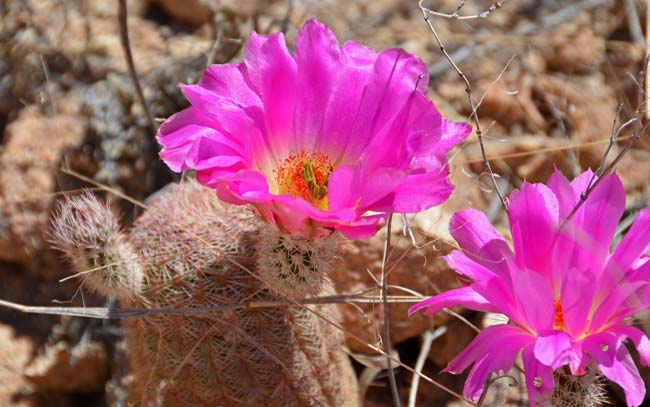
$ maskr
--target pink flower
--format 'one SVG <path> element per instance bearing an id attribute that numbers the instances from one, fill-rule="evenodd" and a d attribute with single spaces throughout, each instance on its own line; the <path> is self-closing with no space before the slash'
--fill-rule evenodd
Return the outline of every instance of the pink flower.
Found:
<path id="1" fill-rule="evenodd" d="M 387 212 L 417 212 L 441 203 L 448 198 L 453 188 L 448 179 L 449 169 L 445 154 L 471 132 L 468 124 L 446 121 L 426 97 L 428 79 L 426 66 L 420 59 L 400 49 L 389 49 L 379 53 L 351 40 L 340 47 L 331 31 L 315 20 L 309 20 L 298 33 L 294 55 L 289 54 L 282 33 L 261 36 L 253 32 L 245 45 L 245 63 L 209 66 L 197 85 L 180 85 L 192 106 L 172 116 L 161 126 L 157 138 L 164 148 L 160 155 L 174 172 L 194 169 L 199 182 L 216 190 L 220 198 L 233 204 L 252 204 L 264 220 L 286 233 L 317 239 L 337 230 L 350 238 L 370 237 L 385 222 Z M 377 213 L 363 216 L 369 210 Z"/>
<path id="2" fill-rule="evenodd" d="M 456 212 L 450 223 L 450 230 L 462 250 L 453 252 L 445 258 L 462 278 L 463 286 L 430 298 L 412 307 L 410 313 L 426 307 L 426 314 L 431 315 L 446 307 L 461 305 L 474 310 L 504 314 L 511 319 L 509 324 L 492 326 L 483 330 L 463 352 L 450 362 L 446 370 L 456 374 L 474 364 L 465 384 L 464 395 L 473 401 L 479 398 L 490 372 L 508 371 L 521 350 L 530 402 L 533 407 L 554 389 L 553 371 L 567 364 L 574 375 L 584 374 L 587 364 L 594 363 L 606 377 L 624 388 L 628 406 L 639 406 L 645 395 L 644 384 L 624 344 L 629 338 L 636 347 L 644 365 L 650 364 L 650 340 L 641 330 L 625 324 L 624 320 L 650 305 L 650 262 L 646 254 L 650 247 L 650 207 L 642 210 L 625 236 L 611 254 L 610 247 L 618 222 L 624 210 L 625 196 L 621 182 L 616 174 L 605 176 L 565 228 L 560 227 L 587 187 L 592 174 L 589 170 L 570 182 L 557 170 L 546 185 L 525 183 L 510 196 L 508 215 L 514 250 L 510 248 L 481 212 L 471 209 Z"/>

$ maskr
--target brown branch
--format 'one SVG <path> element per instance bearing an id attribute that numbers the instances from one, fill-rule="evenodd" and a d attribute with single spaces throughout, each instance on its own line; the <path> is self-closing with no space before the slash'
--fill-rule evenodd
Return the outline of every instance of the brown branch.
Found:
<path id="1" fill-rule="evenodd" d="M 424 0 L 419 0 L 418 5 L 423 15 L 424 19 L 430 30 L 443 55 L 465 84 L 468 101 L 471 108 L 471 116 L 474 120 L 475 127 L 475 131 L 477 135 L 483 160 L 490 177 L 492 185 L 505 211 L 507 212 L 507 205 L 505 200 L 499 189 L 495 176 L 490 163 L 487 157 L 484 145 L 482 132 L 476 106 L 473 101 L 471 84 L 465 74 L 456 64 L 450 56 L 447 51 L 432 23 L 430 17 L 428 10 L 422 4 Z"/>
<path id="2" fill-rule="evenodd" d="M 642 122 L 646 109 L 646 100 L 647 96 L 645 90 L 648 80 L 648 66 L 650 59 L 650 53 L 648 53 L 645 58 L 641 75 L 643 82 L 640 87 L 641 99 L 641 105 L 637 110 L 638 117 L 633 118 L 622 124 L 619 128 L 610 138 L 610 143 L 605 153 L 603 160 L 596 173 L 599 178 L 592 183 L 593 179 L 589 182 L 587 189 L 580 195 L 580 199 L 568 215 L 563 221 L 559 229 L 561 231 L 583 205 L 593 191 L 600 183 L 606 175 L 613 171 L 618 163 L 635 143 L 650 124 L 650 121 L 643 125 Z M 633 123 L 636 124 L 636 128 L 626 143 L 609 165 L 604 166 L 607 154 L 623 129 Z M 615 123 L 619 114 L 618 110 L 614 122 Z"/>
<path id="3" fill-rule="evenodd" d="M 118 17 L 120 29 L 120 40 L 125 56 L 128 68 L 129 74 L 136 91 L 136 93 L 145 113 L 148 124 L 153 135 L 155 135 L 157 130 L 156 126 L 149 108 L 145 100 L 143 92 L 138 78 L 130 46 L 127 22 L 127 9 L 126 0 L 119 0 L 119 4 Z"/>
<path id="4" fill-rule="evenodd" d="M 485 18 L 489 16 L 489 15 L 502 7 L 507 0 L 499 0 L 494 3 L 486 10 L 473 15 L 469 15 L 463 16 L 459 15 L 459 12 L 463 7 L 466 1 L 462 0 L 458 5 L 453 13 L 449 14 L 434 11 L 425 7 L 421 6 L 422 0 L 420 3 L 420 8 L 427 14 L 437 17 L 445 18 L 455 20 L 467 20 Z"/>
<path id="5" fill-rule="evenodd" d="M 390 252 L 392 221 L 392 213 L 389 213 L 387 223 L 386 235 L 381 272 L 381 289 L 383 308 L 384 338 L 383 337 L 384 349 L 387 358 L 388 370 L 388 374 L 392 393 L 393 401 L 395 407 L 401 407 L 401 403 L 392 362 L 391 352 L 389 307 L 388 306 L 387 295 L 388 291 L 387 284 L 387 275 L 386 271 L 388 259 Z"/>

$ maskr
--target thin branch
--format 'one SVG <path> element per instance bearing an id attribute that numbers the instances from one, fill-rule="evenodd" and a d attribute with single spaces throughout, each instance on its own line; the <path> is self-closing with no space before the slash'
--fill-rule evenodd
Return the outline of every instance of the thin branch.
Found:
<path id="1" fill-rule="evenodd" d="M 100 319 L 122 319 L 137 318 L 156 314 L 191 315 L 198 316 L 208 313 L 229 311 L 237 309 L 252 309 L 294 306 L 294 302 L 284 301 L 256 301 L 218 306 L 169 308 L 124 308 L 102 307 L 62 307 L 25 305 L 0 299 L 0 307 L 12 309 L 25 313 L 72 316 Z M 297 302 L 301 304 L 332 304 L 339 303 L 366 304 L 395 303 L 400 304 L 421 302 L 423 297 L 417 296 L 379 296 L 353 295 L 339 295 L 308 298 Z"/>
<path id="2" fill-rule="evenodd" d="M 582 172 L 580 167 L 578 158 L 574 150 L 571 145 L 571 141 L 564 120 L 563 113 L 553 102 L 549 97 L 542 84 L 538 82 L 537 86 L 540 88 L 543 98 L 550 110 L 550 112 L 556 121 L 566 142 L 567 148 L 566 150 L 572 163 L 573 176 L 576 177 Z"/>
<path id="3" fill-rule="evenodd" d="M 426 330 L 423 336 L 422 345 L 415 366 L 415 372 L 421 372 L 424 366 L 432 344 L 437 338 L 443 335 L 447 332 L 447 326 L 442 326 L 434 331 Z M 408 407 L 416 407 L 417 392 L 420 378 L 418 375 L 414 375 L 412 379 L 409 394 L 409 398 Z"/>
<path id="4" fill-rule="evenodd" d="M 560 226 L 561 231 L 564 227 L 573 217 L 582 206 L 592 192 L 600 183 L 604 179 L 604 175 L 609 174 L 632 146 L 640 137 L 641 133 L 649 126 L 646 124 L 637 131 L 629 138 L 628 142 L 621 150 L 611 163 L 604 168 L 599 176 L 599 178 L 592 183 L 590 181 L 590 186 L 581 194 L 578 202 Z M 623 125 L 628 125 L 635 122 L 638 122 L 637 118 L 632 118 Z"/>
<path id="5" fill-rule="evenodd" d="M 157 128 L 149 108 L 145 100 L 143 92 L 137 74 L 130 45 L 127 22 L 127 9 L 126 0 L 119 0 L 119 6 L 118 17 L 120 29 L 120 41 L 125 55 L 129 73 L 137 94 L 139 100 L 143 108 L 149 126 L 152 134 L 156 135 Z"/>
<path id="6" fill-rule="evenodd" d="M 499 189 L 495 176 L 488 159 L 485 150 L 481 128 L 477 110 L 472 98 L 472 91 L 470 83 L 467 77 L 464 73 L 455 63 L 448 53 L 432 23 L 426 8 L 422 4 L 424 0 L 419 0 L 418 6 L 423 14 L 424 19 L 440 49 L 445 58 L 460 77 L 465 84 L 468 101 L 471 108 L 471 116 L 474 119 L 475 129 L 479 142 L 481 153 L 487 170 L 490 176 L 493 188 L 498 196 L 505 211 L 507 212 L 507 205 L 505 200 Z"/>
<path id="7" fill-rule="evenodd" d="M 585 0 L 575 3 L 567 4 L 555 12 L 544 16 L 540 19 L 518 26 L 513 30 L 511 34 L 520 36 L 529 34 L 538 33 L 543 30 L 552 28 L 574 17 L 577 13 L 594 8 L 610 1 L 611 0 Z M 467 42 L 452 55 L 452 59 L 458 63 L 463 60 L 477 53 L 477 45 L 472 42 Z M 429 73 L 431 77 L 437 76 L 443 74 L 449 68 L 445 61 L 441 61 L 429 68 Z M 480 53 L 485 53 L 499 46 L 493 43 L 484 44 L 480 49 Z"/>
<path id="8" fill-rule="evenodd" d="M 287 7 L 284 18 L 282 19 L 281 26 L 281 33 L 286 34 L 290 25 L 290 21 L 292 16 L 295 5 L 295 0 L 288 0 L 287 5 Z"/>
<path id="9" fill-rule="evenodd" d="M 645 41 L 635 4 L 634 0 L 624 0 L 630 34 L 630 35 L 636 44 L 641 48 L 645 48 Z"/>
<path id="10" fill-rule="evenodd" d="M 632 133 L 627 142 L 610 164 L 604 167 L 604 162 L 601 163 L 597 172 L 599 178 L 592 183 L 593 177 L 585 191 L 580 196 L 579 200 L 572 210 L 564 220 L 560 226 L 561 231 L 582 206 L 589 196 L 604 178 L 603 176 L 609 174 L 635 143 L 650 124 L 650 121 L 642 125 L 642 119 L 646 111 L 647 91 L 648 79 L 648 68 L 650 60 L 650 52 L 647 53 L 643 64 L 643 68 L 640 75 L 644 82 L 639 87 L 639 91 L 641 95 L 641 106 L 637 109 L 638 117 L 635 117 L 622 124 L 616 132 L 610 138 L 610 143 L 605 153 L 607 154 L 613 145 L 612 141 L 616 140 L 624 128 L 634 123 L 636 128 Z M 607 159 L 605 154 L 603 160 Z M 617 118 L 619 112 L 617 111 Z"/>
<path id="11" fill-rule="evenodd" d="M 386 268 L 390 251 L 392 219 L 392 213 L 389 213 L 387 223 L 386 235 L 381 272 L 381 290 L 383 301 L 383 312 L 384 334 L 383 342 L 384 344 L 384 350 L 387 357 L 388 371 L 393 400 L 395 407 L 401 407 L 401 403 L 396 381 L 391 357 L 389 356 L 391 352 L 390 329 L 390 323 L 389 310 L 387 298 L 387 294 L 388 290 L 387 285 L 387 279 Z"/>
<path id="12" fill-rule="evenodd" d="M 489 16 L 489 15 L 502 7 L 507 0 L 499 0 L 494 3 L 486 10 L 473 15 L 469 15 L 463 16 L 459 15 L 459 11 L 461 10 L 464 5 L 465 1 L 461 1 L 454 12 L 455 13 L 449 14 L 434 11 L 427 8 L 421 6 L 421 9 L 428 14 L 438 17 L 455 20 L 468 20 L 485 18 Z"/>

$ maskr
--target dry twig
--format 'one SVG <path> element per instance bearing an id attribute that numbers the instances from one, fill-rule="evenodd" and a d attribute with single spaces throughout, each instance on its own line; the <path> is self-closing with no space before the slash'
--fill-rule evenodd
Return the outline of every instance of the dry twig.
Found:
<path id="1" fill-rule="evenodd" d="M 156 126 L 149 108 L 145 100 L 143 92 L 137 74 L 130 45 L 127 22 L 127 9 L 126 0 L 119 0 L 119 6 L 118 17 L 120 29 L 120 41 L 125 54 L 126 59 L 130 76 L 136 91 L 139 100 L 143 108 L 149 126 L 152 133 L 155 135 L 157 130 Z"/>
<path id="2" fill-rule="evenodd" d="M 415 365 L 415 369 L 417 372 L 421 372 L 423 368 L 431 347 L 431 344 L 439 337 L 443 335 L 448 331 L 445 325 L 433 331 L 427 330 L 423 335 L 421 348 Z M 412 379 L 409 394 L 409 400 L 408 407 L 416 407 L 417 391 L 420 377 L 418 375 L 414 375 Z"/>
<path id="3" fill-rule="evenodd" d="M 502 7 L 507 0 L 499 0 L 494 3 L 486 10 L 473 15 L 469 15 L 463 16 L 459 15 L 459 11 L 461 10 L 465 3 L 465 1 L 463 0 L 458 5 L 456 9 L 453 13 L 449 14 L 434 11 L 428 8 L 423 7 L 420 1 L 420 7 L 424 13 L 437 17 L 438 17 L 456 20 L 470 20 L 474 19 L 485 18 L 489 16 L 489 15 Z"/>
<path id="4" fill-rule="evenodd" d="M 401 407 L 401 403 L 392 362 L 391 352 L 390 329 L 390 324 L 389 309 L 387 299 L 387 275 L 386 270 L 388 259 L 390 252 L 392 219 L 392 213 L 389 213 L 387 223 L 387 227 L 386 232 L 387 234 L 385 242 L 381 272 L 381 291 L 383 302 L 383 312 L 384 334 L 383 342 L 384 344 L 384 350 L 387 358 L 387 362 L 389 378 L 394 404 L 397 407 Z"/>
<path id="5" fill-rule="evenodd" d="M 482 156 L 491 180 L 492 185 L 505 211 L 507 212 L 507 205 L 505 200 L 499 189 L 496 178 L 486 154 L 483 139 L 480 123 L 476 107 L 473 101 L 471 84 L 463 71 L 455 63 L 447 51 L 431 21 L 430 16 L 430 11 L 423 6 L 423 0 L 419 0 L 418 5 L 423 15 L 424 19 L 430 30 L 443 55 L 465 84 L 468 101 L 471 108 L 471 116 L 474 120 L 476 134 L 478 138 Z"/>
<path id="6" fill-rule="evenodd" d="M 640 87 L 642 105 L 638 108 L 638 117 L 633 118 L 622 124 L 616 132 L 611 136 L 609 145 L 605 152 L 602 162 L 598 170 L 594 175 L 599 177 L 594 181 L 590 180 L 587 189 L 581 194 L 578 202 L 564 220 L 560 226 L 561 231 L 582 206 L 592 192 L 600 183 L 604 179 L 604 175 L 609 174 L 641 136 L 646 129 L 650 125 L 650 121 L 642 125 L 642 119 L 646 110 L 647 96 L 645 90 L 648 83 L 648 65 L 650 61 L 650 52 L 645 58 L 641 75 L 643 82 Z M 606 157 L 614 143 L 623 129 L 631 124 L 635 124 L 635 128 L 627 142 L 612 161 L 609 165 L 604 166 Z"/>

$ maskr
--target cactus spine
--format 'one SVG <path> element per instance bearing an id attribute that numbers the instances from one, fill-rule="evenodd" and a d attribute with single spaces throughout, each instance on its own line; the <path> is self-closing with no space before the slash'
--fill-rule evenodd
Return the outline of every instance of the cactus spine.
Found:
<path id="1" fill-rule="evenodd" d="M 542 407 L 600 407 L 608 403 L 607 394 L 603 377 L 598 368 L 592 364 L 587 366 L 585 374 L 579 376 L 571 374 L 566 366 L 554 371 L 555 388 L 547 401 L 542 403 Z"/>
<path id="2" fill-rule="evenodd" d="M 240 304 L 281 300 L 277 281 L 270 281 L 284 273 L 290 284 L 281 293 L 317 294 L 330 288 L 317 268 L 327 269 L 332 257 L 328 242 L 320 246 L 303 245 L 296 249 L 296 243 L 277 235 L 269 242 L 269 232 L 247 208 L 228 206 L 218 202 L 213 191 L 187 181 L 161 196 L 134 224 L 128 235 L 121 231 L 111 210 L 91 195 L 68 199 L 63 203 L 54 222 L 54 238 L 78 271 L 94 269 L 83 275 L 85 283 L 101 294 L 118 297 L 123 306 L 143 308 L 191 308 L 217 306 L 227 308 L 221 312 L 170 314 L 154 314 L 124 321 L 131 366 L 130 401 L 139 406 L 296 406 L 359 406 L 355 376 L 343 347 L 342 334 L 303 305 L 251 308 Z M 334 305 L 317 305 L 310 308 L 332 320 L 339 319 Z M 306 269 L 317 277 L 305 286 L 301 274 Z M 289 269 L 274 268 L 263 270 L 267 264 L 289 264 Z"/>

